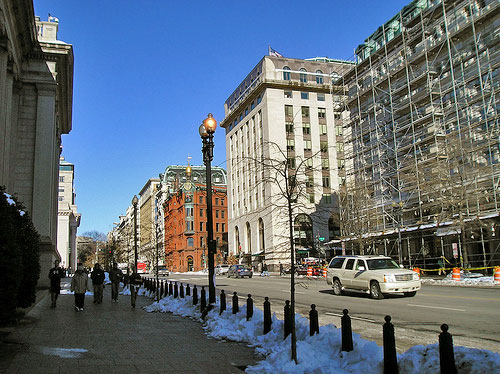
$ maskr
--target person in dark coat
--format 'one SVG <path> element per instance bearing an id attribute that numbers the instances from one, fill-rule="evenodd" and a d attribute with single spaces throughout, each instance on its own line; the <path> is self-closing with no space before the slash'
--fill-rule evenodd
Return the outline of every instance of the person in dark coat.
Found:
<path id="1" fill-rule="evenodd" d="M 122 270 L 118 268 L 117 262 L 113 262 L 113 267 L 109 274 L 112 288 L 112 300 L 116 302 L 118 301 L 119 285 L 123 278 L 123 274 Z"/>
<path id="2" fill-rule="evenodd" d="M 54 267 L 50 269 L 48 276 L 50 280 L 50 290 L 52 305 L 51 303 L 51 308 L 55 308 L 57 299 L 60 293 L 61 285 L 61 279 L 65 277 L 65 274 L 63 270 L 59 265 L 60 264 L 59 260 L 55 260 Z"/>
<path id="3" fill-rule="evenodd" d="M 105 276 L 104 272 L 101 268 L 99 263 L 96 263 L 92 272 L 91 273 L 91 277 L 93 285 L 94 295 L 94 303 L 102 303 L 103 295 L 104 282 Z"/>
<path id="4" fill-rule="evenodd" d="M 134 309 L 135 308 L 136 300 L 139 289 L 142 284 L 143 281 L 141 277 L 138 273 L 134 271 L 130 277 L 129 281 L 130 283 L 131 301 L 131 305 Z"/>

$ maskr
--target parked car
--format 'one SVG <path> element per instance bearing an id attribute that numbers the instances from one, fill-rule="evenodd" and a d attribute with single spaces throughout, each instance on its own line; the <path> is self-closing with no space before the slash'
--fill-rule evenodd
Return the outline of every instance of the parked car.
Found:
<path id="1" fill-rule="evenodd" d="M 226 274 L 228 278 L 232 276 L 237 277 L 243 277 L 247 276 L 251 279 L 253 275 L 253 271 L 249 266 L 236 264 L 238 265 L 231 265 L 229 269 Z"/>
<path id="2" fill-rule="evenodd" d="M 401 268 L 396 262 L 389 257 L 381 256 L 337 256 L 330 261 L 328 269 L 327 279 L 327 283 L 332 285 L 334 294 L 339 296 L 346 290 L 351 290 L 369 293 L 373 299 L 382 299 L 385 294 L 403 293 L 406 296 L 413 297 L 421 287 L 420 275 L 413 271 Z"/>
<path id="3" fill-rule="evenodd" d="M 220 264 L 215 267 L 215 273 L 218 275 L 222 275 L 227 273 L 230 267 L 230 265 L 226 264 Z"/>
<path id="4" fill-rule="evenodd" d="M 159 265 L 158 268 L 158 275 L 161 276 L 169 276 L 169 271 L 166 266 L 162 265 Z"/>

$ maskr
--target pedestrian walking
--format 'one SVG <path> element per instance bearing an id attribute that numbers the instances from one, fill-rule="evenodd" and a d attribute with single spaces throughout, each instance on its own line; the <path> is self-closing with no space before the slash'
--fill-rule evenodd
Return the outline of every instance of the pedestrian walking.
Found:
<path id="1" fill-rule="evenodd" d="M 113 262 L 113 267 L 109 274 L 112 288 L 112 300 L 116 302 L 117 302 L 119 289 L 119 285 L 123 278 L 123 272 L 118 267 L 117 262 Z"/>
<path id="2" fill-rule="evenodd" d="M 77 270 L 74 275 L 71 282 L 71 291 L 74 292 L 75 300 L 75 311 L 84 311 L 85 292 L 89 289 L 88 284 L 88 276 L 86 272 L 84 272 L 83 264 L 77 264 Z"/>
<path id="3" fill-rule="evenodd" d="M 134 271 L 130 277 L 129 280 L 131 296 L 131 305 L 134 309 L 135 308 L 136 300 L 139 289 L 142 284 L 143 281 L 141 277 L 138 273 Z"/>
<path id="4" fill-rule="evenodd" d="M 50 281 L 51 306 L 51 308 L 55 308 L 57 299 L 60 293 L 61 285 L 61 279 L 65 277 L 65 274 L 63 270 L 59 265 L 60 264 L 59 260 L 55 260 L 54 267 L 50 269 L 48 277 L 49 277 Z"/>
<path id="5" fill-rule="evenodd" d="M 279 264 L 279 268 L 280 276 L 284 275 L 284 272 L 283 265 L 280 261 Z"/>
<path id="6" fill-rule="evenodd" d="M 445 266 L 444 258 L 442 257 L 440 257 L 438 261 L 438 265 L 439 269 L 438 271 L 438 275 L 446 275 Z"/>
<path id="7" fill-rule="evenodd" d="M 94 295 L 94 303 L 98 303 L 98 304 L 102 303 L 105 275 L 99 263 L 96 263 L 92 272 L 91 273 L 91 277 L 93 285 Z"/>
<path id="8" fill-rule="evenodd" d="M 268 264 L 264 263 L 263 262 L 262 269 L 260 276 L 269 276 L 267 265 Z"/>

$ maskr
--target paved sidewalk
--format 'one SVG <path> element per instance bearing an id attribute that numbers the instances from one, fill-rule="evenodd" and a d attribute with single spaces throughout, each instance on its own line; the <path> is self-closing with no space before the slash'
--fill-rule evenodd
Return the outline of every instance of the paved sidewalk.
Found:
<path id="1" fill-rule="evenodd" d="M 258 359 L 253 349 L 239 343 L 218 341 L 207 337 L 204 333 L 200 323 L 187 318 L 178 317 L 168 313 L 147 313 L 141 308 L 152 303 L 151 299 L 139 296 L 135 310 L 130 305 L 130 296 L 119 296 L 118 303 L 111 302 L 110 287 L 106 286 L 102 304 L 93 304 L 93 296 L 86 296 L 84 312 L 74 311 L 74 295 L 60 295 L 56 309 L 50 309 L 50 299 L 48 295 L 31 310 L 22 324 L 4 338 L 0 347 L 0 373 L 7 373 L 163 373 L 242 373 L 246 367 L 255 363 Z"/>

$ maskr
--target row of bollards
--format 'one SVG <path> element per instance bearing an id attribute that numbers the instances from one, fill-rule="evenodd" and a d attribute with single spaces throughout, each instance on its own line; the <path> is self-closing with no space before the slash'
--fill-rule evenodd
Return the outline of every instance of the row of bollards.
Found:
<path id="1" fill-rule="evenodd" d="M 398 368 L 394 326 L 391 322 L 391 317 L 386 315 L 383 328 L 384 368 L 384 374 L 398 374 Z M 448 331 L 448 325 L 442 324 L 439 340 L 440 374 L 457 374 L 457 369 L 455 363 L 452 335 Z M 175 298 L 187 296 L 191 296 L 191 289 L 189 283 L 184 287 L 182 283 L 168 281 L 165 285 L 163 280 L 159 286 L 154 279 L 146 279 L 143 286 L 151 292 L 160 289 L 160 297 L 169 295 Z M 349 352 L 354 350 L 351 321 L 348 310 L 344 308 L 341 323 L 342 351 Z M 192 302 L 194 306 L 200 304 L 200 311 L 206 310 L 207 305 L 205 286 L 201 286 L 200 297 L 196 285 L 192 289 Z M 271 303 L 266 296 L 263 305 L 264 316 L 263 327 L 263 334 L 269 333 L 272 328 Z M 284 340 L 291 334 L 292 319 L 290 301 L 286 299 L 284 309 Z M 312 304 L 309 314 L 310 328 L 310 337 L 319 333 L 319 319 L 315 304 Z M 246 301 L 246 321 L 252 320 L 254 309 L 254 303 L 250 293 Z M 222 289 L 219 296 L 219 315 L 226 311 L 226 294 Z M 232 301 L 232 314 L 239 314 L 239 300 L 237 292 L 233 292 Z"/>

